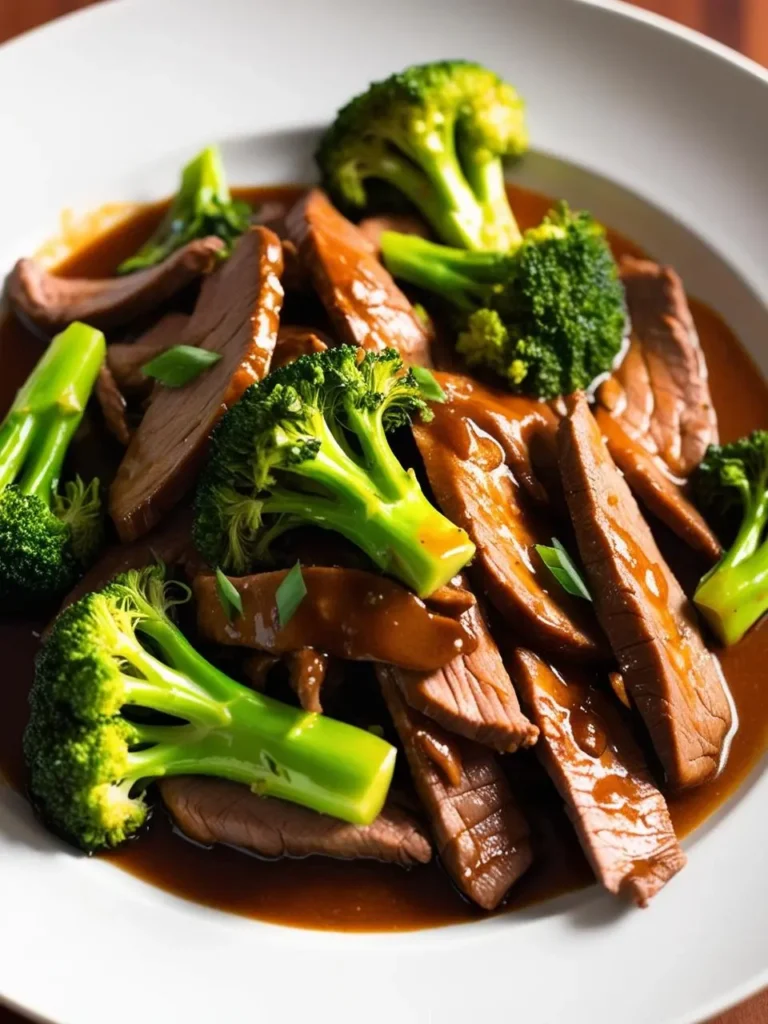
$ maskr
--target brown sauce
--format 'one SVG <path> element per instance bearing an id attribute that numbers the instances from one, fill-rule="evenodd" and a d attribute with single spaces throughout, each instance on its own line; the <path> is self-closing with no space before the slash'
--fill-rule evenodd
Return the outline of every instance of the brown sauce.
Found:
<path id="1" fill-rule="evenodd" d="M 176 894 L 222 910 L 298 927 L 369 931 L 405 930 L 475 920 L 483 916 L 455 891 L 438 863 L 410 870 L 367 862 L 336 862 L 321 858 L 267 862 L 221 847 L 206 851 L 176 835 L 160 808 L 146 834 L 111 857 L 115 865 L 144 880 Z M 725 768 L 714 782 L 669 801 L 677 833 L 686 836 L 732 796 L 765 752 L 768 741 L 768 710 L 763 681 L 768 642 L 768 618 L 735 647 L 719 655 L 741 721 Z M 514 910 L 590 883 L 592 876 L 551 786 L 531 753 L 513 755 L 515 789 L 534 827 L 535 864 L 515 888 L 504 910 Z M 691 307 L 709 367 L 711 387 L 722 439 L 727 441 L 758 427 L 768 427 L 768 389 L 750 359 L 722 319 L 704 304 L 692 299 Z M 4 660 L 3 684 L 0 688 L 0 771 L 18 790 L 25 786 L 21 742 L 27 711 L 26 698 L 42 623 L 0 620 L 0 646 Z M 143 242 L 162 214 L 163 204 L 141 210 L 135 217 L 81 250 L 58 270 L 73 276 L 104 276 Z M 40 354 L 40 342 L 8 315 L 0 321 L 0 407 L 5 407 Z M 538 222 L 551 201 L 535 193 L 510 186 L 512 201 L 523 228 Z M 270 201 L 289 204 L 302 190 L 283 187 L 236 191 L 255 204 Z M 644 255 L 640 249 L 614 232 L 609 235 L 616 254 Z"/>

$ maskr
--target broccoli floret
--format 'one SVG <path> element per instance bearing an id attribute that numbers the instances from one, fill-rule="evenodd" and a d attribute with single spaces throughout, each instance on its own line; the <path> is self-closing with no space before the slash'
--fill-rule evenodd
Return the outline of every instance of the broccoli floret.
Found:
<path id="1" fill-rule="evenodd" d="M 735 517 L 739 524 L 734 539 L 719 562 L 703 578 L 695 591 L 694 601 L 719 638 L 727 645 L 736 644 L 768 609 L 768 431 L 760 430 L 727 445 L 711 445 L 693 476 L 692 482 L 699 505 L 711 516 L 727 528 Z"/>
<path id="2" fill-rule="evenodd" d="M 0 607 L 7 609 L 26 609 L 49 603 L 70 588 L 93 559 L 101 542 L 103 524 L 98 479 L 86 484 L 78 478 L 61 486 L 59 481 L 67 449 L 83 415 L 106 351 L 103 333 L 80 323 L 74 323 L 54 338 L 14 400 L 0 428 Z"/>
<path id="3" fill-rule="evenodd" d="M 208 146 L 183 168 L 179 190 L 162 220 L 150 238 L 137 252 L 118 267 L 118 274 L 126 274 L 151 267 L 163 261 L 175 251 L 193 240 L 215 235 L 225 243 L 224 256 L 228 253 L 234 243 L 248 228 L 252 211 L 247 203 L 232 199 L 227 183 L 222 159 L 218 146 Z"/>
<path id="4" fill-rule="evenodd" d="M 58 616 L 38 656 L 24 744 L 32 800 L 51 830 L 90 853 L 120 845 L 144 825 L 152 808 L 146 789 L 153 780 L 172 775 L 211 775 L 243 783 L 259 794 L 279 797 L 354 823 L 368 824 L 378 815 L 389 788 L 395 761 L 395 748 L 367 732 L 323 716 L 304 712 L 252 691 L 224 675 L 197 652 L 168 617 L 169 606 L 178 601 L 160 566 L 123 574 L 99 592 L 90 593 Z"/>
<path id="5" fill-rule="evenodd" d="M 372 86 L 342 109 L 320 143 L 316 156 L 325 187 L 340 206 L 359 210 L 368 203 L 368 179 L 383 181 L 403 193 L 423 214 L 444 243 L 470 249 L 505 249 L 520 240 L 520 233 L 506 195 L 502 157 L 520 157 L 528 145 L 523 103 L 514 88 L 488 69 L 466 61 L 443 61 L 412 67 Z"/>
<path id="6" fill-rule="evenodd" d="M 465 532 L 444 518 L 427 500 L 412 469 L 405 471 L 389 446 L 386 433 L 417 415 L 430 416 L 417 381 L 394 350 L 366 354 L 348 345 L 321 353 L 304 356 L 252 386 L 222 420 L 211 439 L 209 464 L 201 476 L 196 499 L 195 540 L 200 553 L 211 563 L 242 574 L 269 557 L 269 545 L 277 535 L 296 526 L 310 524 L 339 532 L 363 550 L 378 567 L 402 580 L 425 597 L 452 578 L 470 559 L 475 549 Z"/>
<path id="7" fill-rule="evenodd" d="M 470 366 L 485 367 L 503 379 L 511 389 L 546 399 L 588 388 L 596 378 L 610 370 L 623 347 L 626 325 L 624 295 L 617 268 L 601 226 L 586 212 L 573 213 L 562 202 L 536 227 L 525 232 L 521 244 L 507 252 L 468 252 L 439 245 L 417 237 L 391 232 L 382 233 L 381 244 L 385 262 L 394 275 L 436 294 L 463 312 L 457 346 Z"/>

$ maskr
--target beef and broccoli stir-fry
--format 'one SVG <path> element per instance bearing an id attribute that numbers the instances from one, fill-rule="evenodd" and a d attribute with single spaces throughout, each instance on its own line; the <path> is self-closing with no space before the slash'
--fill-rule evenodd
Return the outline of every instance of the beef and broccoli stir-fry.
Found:
<path id="1" fill-rule="evenodd" d="M 54 617 L 41 638 L 24 739 L 27 790 L 38 816 L 55 834 L 90 854 L 144 841 L 163 805 L 179 831 L 202 845 L 226 844 L 265 857 L 373 859 L 418 872 L 435 857 L 465 898 L 487 911 L 501 906 L 540 854 L 525 792 L 534 757 L 556 791 L 595 876 L 606 889 L 643 907 L 685 864 L 667 800 L 718 778 L 738 722 L 717 652 L 740 642 L 768 609 L 765 574 L 768 521 L 768 432 L 720 444 L 703 351 L 676 271 L 638 256 L 615 257 L 606 231 L 591 214 L 556 200 L 537 225 L 522 224 L 504 180 L 504 161 L 524 159 L 529 140 L 523 101 L 514 88 L 481 65 L 454 60 L 413 67 L 373 85 L 342 108 L 316 148 L 319 181 L 288 208 L 251 205 L 228 187 L 219 150 L 209 146 L 183 169 L 179 190 L 142 243 L 105 277 L 76 277 L 21 259 L 6 282 L 11 312 L 45 344 L 0 427 L 0 600 L 5 613 Z M 110 444 L 106 470 L 74 456 L 86 424 Z"/>

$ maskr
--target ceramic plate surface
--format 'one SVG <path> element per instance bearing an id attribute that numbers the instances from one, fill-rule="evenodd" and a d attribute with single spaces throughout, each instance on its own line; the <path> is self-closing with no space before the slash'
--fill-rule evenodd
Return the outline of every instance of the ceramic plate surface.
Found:
<path id="1" fill-rule="evenodd" d="M 34 249 L 56 229 L 62 209 L 90 210 L 109 200 L 155 198 L 172 190 L 181 163 L 209 140 L 221 141 L 231 182 L 255 184 L 312 180 L 313 139 L 340 104 L 372 80 L 414 62 L 458 56 L 481 60 L 512 80 L 528 100 L 534 152 L 514 174 L 521 182 L 581 204 L 680 270 L 690 290 L 718 308 L 751 351 L 762 372 L 768 371 L 768 75 L 757 66 L 696 35 L 624 6 L 576 0 L 212 0 L 119 0 L 61 21 L 0 49 L 0 270 Z M 524 1020 L 544 1024 L 692 1024 L 768 982 L 766 851 L 768 847 L 768 772 L 757 773 L 719 815 L 687 842 L 691 865 L 643 912 L 631 911 L 593 889 L 509 917 L 405 935 L 350 935 L 292 930 L 219 913 L 160 892 L 105 863 L 78 858 L 41 831 L 22 799 L 0 783 L 0 992 L 6 1000 L 59 1024 L 129 1024 L 146 1021 L 370 1024 Z"/>

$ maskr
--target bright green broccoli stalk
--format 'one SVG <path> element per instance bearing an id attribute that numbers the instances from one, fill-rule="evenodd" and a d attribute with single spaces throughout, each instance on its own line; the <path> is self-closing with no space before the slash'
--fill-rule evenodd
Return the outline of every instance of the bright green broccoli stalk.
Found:
<path id="1" fill-rule="evenodd" d="M 160 567 L 129 572 L 66 609 L 56 620 L 38 656 L 24 746 L 32 800 L 50 829 L 88 852 L 117 847 L 145 823 L 151 808 L 145 791 L 152 781 L 170 775 L 209 775 L 244 783 L 260 795 L 279 797 L 354 823 L 368 824 L 378 815 L 388 791 L 395 760 L 395 749 L 369 732 L 285 705 L 236 683 L 204 659 L 170 620 L 167 610 L 176 601 Z"/>
<path id="2" fill-rule="evenodd" d="M 546 399 L 588 388 L 598 376 L 610 371 L 623 346 L 626 327 L 624 296 L 616 265 L 602 229 L 587 212 L 573 213 L 561 203 L 536 227 L 525 232 L 521 244 L 506 253 L 470 252 L 444 247 L 414 236 L 385 231 L 380 239 L 386 266 L 398 277 L 438 295 L 464 313 L 456 347 L 471 367 L 484 367 L 503 379 L 511 389 Z"/>
<path id="3" fill-rule="evenodd" d="M 7 610 L 32 608 L 50 603 L 71 588 L 95 555 L 102 539 L 102 517 L 98 480 L 85 484 L 78 478 L 60 486 L 62 467 L 70 442 L 79 425 L 105 355 L 105 340 L 102 332 L 76 322 L 55 337 L 16 396 L 0 428 L 0 606 Z"/>
<path id="4" fill-rule="evenodd" d="M 363 355 L 359 349 L 346 346 L 301 358 L 250 387 L 217 427 L 211 442 L 209 463 L 198 486 L 194 535 L 199 552 L 211 563 L 241 574 L 268 557 L 270 541 L 284 531 L 306 523 L 339 532 L 363 550 L 380 568 L 405 582 L 424 597 L 451 579 L 471 558 L 475 548 L 465 533 L 440 514 L 426 499 L 412 470 L 404 470 L 389 446 L 386 432 L 409 421 L 413 415 L 430 415 L 418 383 L 393 349 Z"/>
<path id="5" fill-rule="evenodd" d="M 445 243 L 469 249 L 505 249 L 519 241 L 520 233 L 506 195 L 502 157 L 519 157 L 529 145 L 522 101 L 513 87 L 481 65 L 462 61 L 444 61 L 413 67 L 375 84 L 344 107 L 321 141 L 316 157 L 325 187 L 340 206 L 361 210 L 368 202 L 368 179 L 383 181 L 405 195 L 415 205 Z"/>
<path id="6" fill-rule="evenodd" d="M 227 253 L 240 235 L 247 230 L 252 212 L 249 204 L 231 199 L 219 148 L 210 145 L 186 165 L 182 172 L 180 187 L 167 212 L 151 237 L 138 251 L 119 266 L 118 273 L 125 274 L 151 267 L 163 261 L 175 251 L 193 240 L 214 235 L 224 241 Z"/>
<path id="7" fill-rule="evenodd" d="M 768 609 L 768 431 L 760 430 L 724 446 L 711 445 L 693 477 L 693 485 L 699 504 L 709 514 L 727 523 L 734 516 L 740 521 L 735 538 L 723 557 L 701 580 L 694 595 L 695 603 L 719 638 L 727 645 L 736 644 Z"/>

